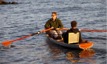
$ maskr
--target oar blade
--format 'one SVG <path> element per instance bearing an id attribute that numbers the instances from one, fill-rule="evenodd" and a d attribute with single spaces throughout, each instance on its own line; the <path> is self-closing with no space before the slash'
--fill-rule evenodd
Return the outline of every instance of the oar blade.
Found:
<path id="1" fill-rule="evenodd" d="M 12 41 L 7 40 L 7 41 L 2 42 L 2 45 L 5 47 L 7 47 L 11 45 Z"/>
<path id="2" fill-rule="evenodd" d="M 87 43 L 83 43 L 79 44 L 79 47 L 82 49 L 87 50 L 85 49 L 89 49 L 93 46 L 93 42 L 85 42 Z"/>

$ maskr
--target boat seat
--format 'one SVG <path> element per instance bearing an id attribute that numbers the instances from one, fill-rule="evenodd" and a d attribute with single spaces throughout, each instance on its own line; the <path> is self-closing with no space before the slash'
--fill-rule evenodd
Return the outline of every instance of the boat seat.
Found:
<path id="1" fill-rule="evenodd" d="M 79 32 L 75 33 L 71 32 L 69 33 L 68 34 L 68 44 L 80 43 L 79 42 Z"/>

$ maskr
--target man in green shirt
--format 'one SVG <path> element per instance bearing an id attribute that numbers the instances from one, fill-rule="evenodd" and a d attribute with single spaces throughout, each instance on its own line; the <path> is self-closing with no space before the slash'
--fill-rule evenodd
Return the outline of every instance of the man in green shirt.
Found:
<path id="1" fill-rule="evenodd" d="M 62 37 L 59 37 L 63 34 L 62 33 L 59 29 L 63 28 L 63 25 L 60 19 L 57 18 L 57 12 L 52 12 L 52 18 L 51 18 L 47 21 L 45 25 L 45 29 L 54 28 L 46 33 L 50 34 L 48 35 L 51 37 L 55 39 L 60 39 Z"/>

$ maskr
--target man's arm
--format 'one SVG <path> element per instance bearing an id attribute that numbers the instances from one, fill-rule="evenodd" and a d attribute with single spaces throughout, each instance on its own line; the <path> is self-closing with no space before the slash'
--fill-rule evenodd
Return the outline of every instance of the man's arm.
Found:
<path id="1" fill-rule="evenodd" d="M 45 27 L 44 25 L 45 29 L 51 28 L 50 27 L 50 25 L 49 20 L 48 20 L 45 25 Z"/>
<path id="2" fill-rule="evenodd" d="M 59 24 L 59 28 L 63 28 L 64 27 L 61 21 L 62 20 L 58 20 Z"/>

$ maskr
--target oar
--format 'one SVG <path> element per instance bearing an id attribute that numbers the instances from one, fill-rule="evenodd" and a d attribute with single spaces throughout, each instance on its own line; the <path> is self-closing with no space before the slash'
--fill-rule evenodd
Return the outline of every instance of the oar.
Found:
<path id="1" fill-rule="evenodd" d="M 10 45 L 14 42 L 17 41 L 22 40 L 31 36 L 33 36 L 37 34 L 41 34 L 40 33 L 48 31 L 52 29 L 53 28 L 48 28 L 50 29 L 44 29 L 35 33 L 30 34 L 25 36 L 23 36 L 19 38 L 17 38 L 13 40 L 8 40 L 4 41 L 1 43 L 4 47 L 8 47 Z"/>
<path id="2" fill-rule="evenodd" d="M 101 30 L 95 29 L 93 30 L 89 29 L 91 30 L 87 29 L 81 29 L 81 32 L 107 32 L 107 30 Z"/>
<path id="3" fill-rule="evenodd" d="M 107 32 L 107 30 L 103 30 L 99 29 L 101 30 L 95 29 L 80 29 L 81 32 Z M 68 28 L 62 28 L 58 30 L 65 30 L 65 31 L 70 29 Z"/>

